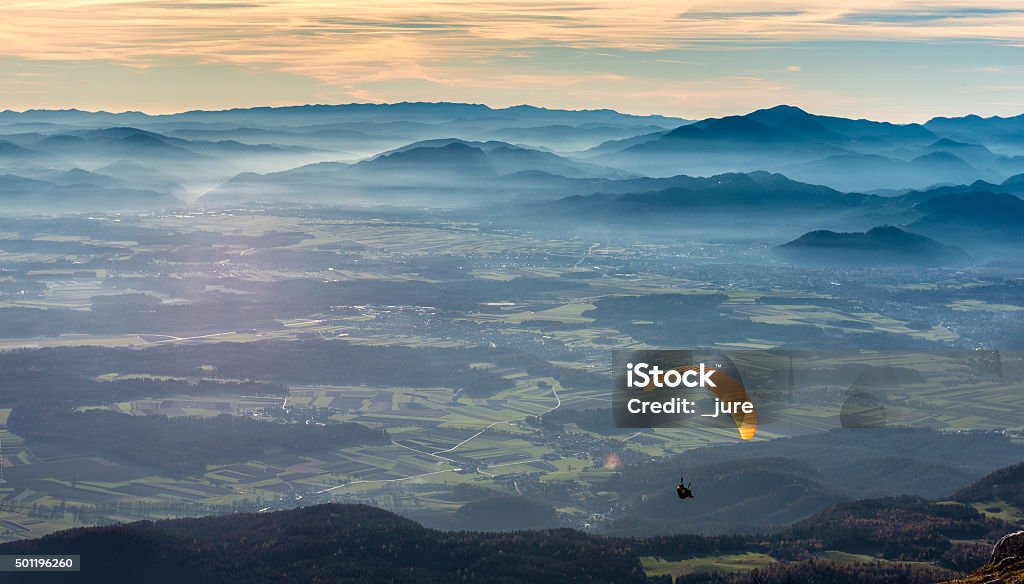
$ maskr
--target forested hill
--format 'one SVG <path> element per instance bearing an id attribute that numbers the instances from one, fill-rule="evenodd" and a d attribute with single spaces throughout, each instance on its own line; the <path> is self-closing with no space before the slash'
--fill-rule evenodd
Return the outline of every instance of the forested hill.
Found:
<path id="1" fill-rule="evenodd" d="M 439 531 L 386 511 L 364 505 L 321 505 L 263 514 L 242 514 L 75 529 L 39 538 L 0 545 L 0 554 L 81 555 L 82 572 L 68 573 L 5 575 L 3 582 L 75 583 L 144 582 L 149 584 L 322 582 L 347 584 L 480 582 L 487 583 L 671 583 L 670 576 L 645 573 L 644 562 L 656 558 L 678 561 L 735 557 L 753 553 L 771 557 L 771 563 L 750 573 L 722 571 L 717 577 L 701 571 L 684 571 L 675 584 L 764 582 L 774 584 L 801 582 L 919 584 L 955 578 L 954 565 L 966 571 L 985 563 L 991 542 L 972 546 L 951 544 L 951 538 L 986 539 L 1007 532 L 1008 526 L 961 505 L 940 505 L 916 498 L 878 499 L 839 505 L 782 533 L 768 536 L 725 536 L 671 535 L 642 538 L 615 538 L 566 529 L 495 532 Z M 827 551 L 861 555 L 866 561 L 833 561 Z"/>
<path id="2" fill-rule="evenodd" d="M 594 582 L 636 583 L 646 581 L 642 566 L 625 541 L 598 537 L 567 529 L 505 533 L 443 532 L 430 529 L 386 511 L 363 505 L 338 505 L 330 504 L 259 515 L 249 514 L 141 523 L 73 530 L 34 540 L 0 545 L 0 554 L 76 554 L 82 557 L 81 573 L 23 574 L 2 581 L 81 583 L 144 582 L 149 584 L 214 583 L 278 584 L 284 582 L 381 583 L 522 582 L 545 583 Z"/>
<path id="3" fill-rule="evenodd" d="M 1021 464 L 998 470 L 948 499 L 937 501 L 916 497 L 876 498 L 840 503 L 774 534 L 712 536 L 686 535 L 616 538 L 567 529 L 527 530 L 508 532 L 441 531 L 371 506 L 328 504 L 262 514 L 241 514 L 74 529 L 39 538 L 0 545 L 0 554 L 81 555 L 82 572 L 70 573 L 4 575 L 2 582 L 104 583 L 109 582 L 260 584 L 287 582 L 361 583 L 550 582 L 668 583 L 671 577 L 644 572 L 652 560 L 685 564 L 688 559 L 711 560 L 734 557 L 764 557 L 770 562 L 751 572 L 709 574 L 696 570 L 681 570 L 675 584 L 762 582 L 768 584 L 803 582 L 911 584 L 946 581 L 982 566 L 989 560 L 991 547 L 1001 536 L 1018 528 L 1018 522 L 1005 514 L 989 515 L 978 510 L 978 502 L 1005 505 L 1022 486 Z M 984 567 L 979 573 L 1020 568 L 1003 564 Z"/>

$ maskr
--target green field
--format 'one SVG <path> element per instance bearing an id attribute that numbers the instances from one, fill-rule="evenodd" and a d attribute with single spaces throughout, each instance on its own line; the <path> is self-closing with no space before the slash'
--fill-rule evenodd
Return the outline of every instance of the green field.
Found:
<path id="1" fill-rule="evenodd" d="M 670 575 L 674 578 L 679 576 L 697 573 L 734 572 L 743 572 L 770 565 L 777 560 L 766 554 L 758 553 L 738 554 L 677 559 L 650 556 L 640 558 L 646 574 L 652 576 Z"/>

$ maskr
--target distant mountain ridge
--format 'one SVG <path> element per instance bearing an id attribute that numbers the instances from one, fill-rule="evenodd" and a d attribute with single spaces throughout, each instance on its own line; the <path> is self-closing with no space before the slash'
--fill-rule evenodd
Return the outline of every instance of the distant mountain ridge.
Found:
<path id="1" fill-rule="evenodd" d="M 6 212 L 30 212 L 47 213 L 57 208 L 67 211 L 109 211 L 171 208 L 184 206 L 183 201 L 170 194 L 149 190 L 130 188 L 127 184 L 112 177 L 80 171 L 57 173 L 44 179 L 28 178 L 10 174 L 0 174 L 0 204 Z"/>
<path id="2" fill-rule="evenodd" d="M 898 124 L 811 114 L 794 106 L 782 105 L 737 116 L 705 119 L 670 130 L 607 142 L 580 154 L 583 158 L 652 176 L 666 176 L 674 174 L 708 175 L 726 172 L 777 171 L 797 180 L 827 185 L 845 191 L 863 191 L 897 186 L 923 188 L 947 182 L 968 182 L 979 179 L 996 180 L 1024 171 L 1024 156 L 995 154 L 974 136 L 946 135 L 938 123 L 935 131 L 922 124 Z M 1024 154 L 1024 143 L 1020 143 L 1019 153 Z"/>
<path id="3" fill-rule="evenodd" d="M 660 179 L 612 181 L 592 186 L 592 194 L 579 194 L 552 201 L 525 202 L 509 210 L 507 220 L 512 223 L 527 223 L 537 226 L 560 226 L 583 230 L 621 228 L 626 236 L 639 226 L 648 234 L 662 233 L 667 237 L 674 233 L 679 237 L 755 237 L 767 239 L 798 234 L 812 226 L 839 221 L 855 220 L 869 210 L 883 208 L 886 201 L 878 196 L 842 193 L 828 187 L 794 181 L 778 173 L 748 172 L 699 177 L 682 176 Z M 735 229 L 737 225 L 747 226 L 742 230 Z"/>
<path id="4" fill-rule="evenodd" d="M 626 178 L 632 175 L 615 169 L 573 160 L 551 153 L 495 141 L 482 143 L 455 139 L 439 139 L 412 143 L 354 164 L 322 163 L 264 175 L 249 173 L 236 176 L 204 196 L 201 203 L 214 204 L 275 200 L 307 202 L 369 202 L 388 203 L 422 197 L 449 205 L 462 206 L 495 199 L 501 193 L 526 197 L 531 191 L 554 192 L 575 180 L 586 182 Z"/>
<path id="5" fill-rule="evenodd" d="M 447 119 L 465 116 L 492 116 L 506 114 L 550 121 L 568 117 L 581 117 L 593 122 L 622 118 L 646 120 L 660 120 L 671 124 L 686 120 L 658 115 L 642 116 L 620 113 L 610 109 L 576 110 L 555 109 L 526 105 L 520 105 L 503 108 L 493 108 L 487 105 L 452 102 L 398 102 L 386 103 L 312 104 L 288 106 L 263 106 L 217 110 L 196 110 L 167 114 L 147 114 L 135 111 L 118 113 L 72 109 L 64 110 L 28 110 L 21 112 L 9 110 L 0 111 L 0 123 L 15 119 L 39 120 L 44 119 L 78 119 L 94 117 L 105 123 L 114 120 L 138 121 L 155 118 L 159 119 L 228 120 L 250 119 L 259 116 L 275 115 L 281 118 L 339 116 L 349 119 L 358 118 L 409 120 L 411 115 L 442 116 Z"/>
<path id="6" fill-rule="evenodd" d="M 355 205 L 376 204 L 453 207 L 514 200 L 534 200 L 600 193 L 612 195 L 640 194 L 695 184 L 685 179 L 759 173 L 781 174 L 795 183 L 824 186 L 846 193 L 926 191 L 958 185 L 997 185 L 992 193 L 1024 191 L 1011 181 L 1024 174 L 1024 142 L 1014 142 L 1019 118 L 937 118 L 925 124 L 901 124 L 812 114 L 790 104 L 693 122 L 680 118 L 623 114 L 609 110 L 561 110 L 524 106 L 492 108 L 482 104 L 426 103 L 316 105 L 185 112 L 163 115 L 56 110 L 0 111 L 0 173 L 35 180 L 50 180 L 42 174 L 79 169 L 124 180 L 123 189 L 155 192 L 189 201 L 209 192 L 203 204 L 234 204 L 252 201 Z M 150 170 L 115 173 L 102 170 L 126 160 Z M 793 197 L 778 192 L 771 201 L 777 208 Z M 907 215 L 891 220 L 902 226 L 920 218 Z M 738 195 L 723 194 L 722 204 L 734 205 Z M 139 205 L 152 208 L 143 196 Z"/>
<path id="7" fill-rule="evenodd" d="M 963 239 L 971 239 L 999 243 L 1003 241 L 1024 241 L 1024 200 L 1012 194 L 986 191 L 974 191 L 948 194 L 934 197 L 915 205 L 914 210 L 925 215 L 911 224 L 909 228 L 919 232 L 939 236 L 945 235 Z"/>

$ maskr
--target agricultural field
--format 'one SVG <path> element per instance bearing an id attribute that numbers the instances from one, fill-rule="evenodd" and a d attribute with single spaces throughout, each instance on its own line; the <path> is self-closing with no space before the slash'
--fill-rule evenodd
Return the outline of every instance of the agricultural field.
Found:
<path id="1" fill-rule="evenodd" d="M 324 501 L 366 501 L 438 524 L 480 495 L 501 493 L 552 499 L 564 525 L 597 529 L 612 515 L 618 496 L 605 483 L 631 468 L 707 446 L 738 444 L 737 432 L 728 426 L 620 430 L 612 424 L 609 368 L 612 350 L 709 347 L 720 350 L 835 349 L 846 334 L 878 343 L 876 352 L 805 355 L 790 383 L 761 386 L 758 441 L 841 428 L 844 404 L 860 389 L 879 397 L 886 424 L 954 431 L 1021 431 L 1024 421 L 1018 407 L 1022 374 L 1021 355 L 1003 354 L 997 371 L 966 364 L 961 354 L 943 357 L 938 348 L 977 349 L 976 339 L 996 323 L 1020 317 L 1021 306 L 982 290 L 979 273 L 906 283 L 777 267 L 767 271 L 756 250 L 693 243 L 630 245 L 485 228 L 470 219 L 374 217 L 242 209 L 34 222 L 2 237 L 48 242 L 37 251 L 0 251 L 0 356 L 15 365 L 43 350 L 70 360 L 86 351 L 107 351 L 80 371 L 33 363 L 22 372 L 31 383 L 41 370 L 69 389 L 64 395 L 76 412 L 107 411 L 129 416 L 223 420 L 222 416 L 293 425 L 355 424 L 387 431 L 387 443 L 299 451 L 282 448 L 208 464 L 204 472 L 171 473 L 94 448 L 24 439 L 8 426 L 20 403 L 0 403 L 0 540 L 20 539 L 74 526 L 239 511 L 265 511 Z M 712 559 L 645 559 L 649 574 L 674 574 L 755 568 L 767 559 L 749 555 Z M 821 371 L 859 367 L 913 369 L 920 376 L 885 390 L 822 378 Z M 331 360 L 338 351 L 422 361 L 423 375 L 411 372 L 384 384 L 361 372 L 367 363 Z M 101 393 L 107 388 L 142 387 L 113 397 L 77 399 L 77 383 Z M 240 346 L 266 351 L 263 363 L 218 356 Z M 244 383 L 272 384 L 276 392 L 217 391 Z M 407 364 L 398 360 L 372 372 L 378 377 L 404 370 Z M 442 357 L 463 373 L 448 377 L 433 359 Z M 738 262 L 725 270 L 718 262 L 734 254 Z M 912 295 L 903 304 L 892 301 L 894 294 Z M 284 355 L 294 345 L 310 354 Z"/>
<path id="2" fill-rule="evenodd" d="M 650 576 L 670 575 L 674 578 L 683 575 L 688 575 L 698 573 L 702 574 L 719 573 L 744 572 L 769 565 L 776 561 L 770 555 L 755 553 L 734 554 L 691 558 L 674 560 L 661 557 L 645 557 L 641 558 L 646 573 Z"/>

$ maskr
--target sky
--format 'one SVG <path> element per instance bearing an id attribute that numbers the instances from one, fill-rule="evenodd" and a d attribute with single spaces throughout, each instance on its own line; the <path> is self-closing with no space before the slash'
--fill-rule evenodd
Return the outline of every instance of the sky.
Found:
<path id="1" fill-rule="evenodd" d="M 713 2 L 621 0 L 342 1 L 224 0 L 201 1 L 5 0 L 0 5 L 0 109 L 64 108 L 165 113 L 189 110 L 314 103 L 445 101 L 484 103 L 496 107 L 524 104 L 567 109 L 611 108 L 624 112 L 698 118 L 734 114 L 787 102 L 817 113 L 907 122 L 938 116 L 1024 114 L 1024 4 L 1019 0 L 944 1 L 722 0 Z"/>

